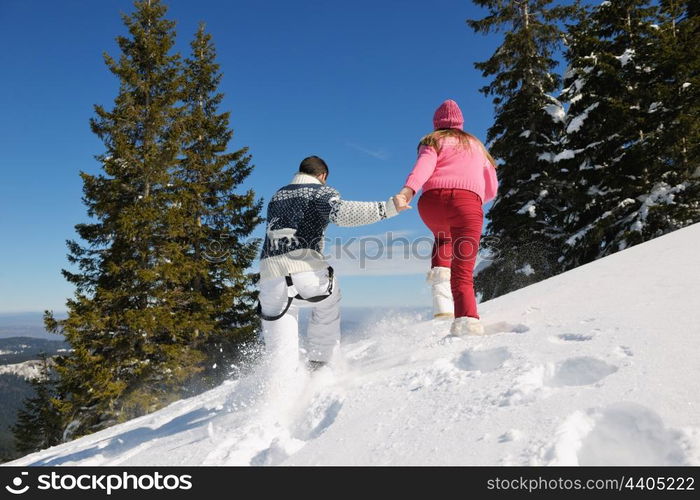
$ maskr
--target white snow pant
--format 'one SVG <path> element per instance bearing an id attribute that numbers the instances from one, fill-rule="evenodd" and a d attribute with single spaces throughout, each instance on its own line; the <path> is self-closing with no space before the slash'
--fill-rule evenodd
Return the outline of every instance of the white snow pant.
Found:
<path id="1" fill-rule="evenodd" d="M 294 372 L 298 364 L 299 356 L 299 339 L 298 316 L 300 307 L 312 307 L 307 334 L 307 352 L 308 360 L 329 362 L 340 339 L 340 300 L 341 296 L 338 281 L 334 278 L 332 294 L 324 300 L 315 303 L 294 299 L 285 315 L 276 321 L 262 320 L 262 330 L 269 362 L 274 369 L 286 374 Z M 259 285 L 259 298 L 263 314 L 270 316 L 274 316 L 282 312 L 288 301 L 288 287 L 284 277 L 260 280 Z M 292 293 L 305 297 L 313 297 L 327 294 L 329 279 L 327 270 L 303 272 L 292 274 L 293 288 Z"/>

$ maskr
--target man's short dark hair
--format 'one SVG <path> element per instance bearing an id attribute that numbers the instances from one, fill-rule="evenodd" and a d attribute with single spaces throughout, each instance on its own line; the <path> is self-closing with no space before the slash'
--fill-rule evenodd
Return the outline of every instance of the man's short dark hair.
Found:
<path id="1" fill-rule="evenodd" d="M 299 168 L 299 172 L 317 177 L 323 174 L 328 174 L 329 170 L 327 165 L 324 160 L 317 156 L 311 156 L 304 159 L 301 163 Z"/>

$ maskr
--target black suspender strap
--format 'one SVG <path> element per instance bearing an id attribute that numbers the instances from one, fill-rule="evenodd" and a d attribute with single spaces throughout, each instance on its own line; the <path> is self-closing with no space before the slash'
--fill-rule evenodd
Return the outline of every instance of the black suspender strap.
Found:
<path id="1" fill-rule="evenodd" d="M 268 321 L 275 321 L 280 319 L 286 314 L 294 299 L 302 300 L 313 303 L 319 302 L 327 298 L 331 295 L 333 290 L 334 274 L 333 268 L 329 265 L 328 270 L 329 285 L 326 293 L 322 295 L 306 298 L 302 297 L 298 293 L 294 296 L 288 295 L 287 303 L 282 312 L 274 316 L 270 316 L 263 314 L 260 301 L 258 301 L 257 312 L 262 319 Z M 286 275 L 285 279 L 288 289 L 294 285 L 291 275 Z"/>

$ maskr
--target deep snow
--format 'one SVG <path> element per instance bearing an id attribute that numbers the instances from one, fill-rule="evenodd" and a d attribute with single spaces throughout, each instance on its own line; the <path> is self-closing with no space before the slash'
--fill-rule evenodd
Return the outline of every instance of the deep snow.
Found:
<path id="1" fill-rule="evenodd" d="M 11 465 L 369 464 L 700 464 L 700 265 L 697 248 L 700 244 L 700 223 L 521 290 L 482 304 L 479 309 L 490 335 L 463 339 L 448 336 L 449 323 L 422 320 L 419 314 L 400 313 L 376 320 L 343 339 L 342 358 L 332 372 L 298 376 L 296 392 L 274 397 L 255 374 L 175 404 L 153 414 L 17 460 Z"/>

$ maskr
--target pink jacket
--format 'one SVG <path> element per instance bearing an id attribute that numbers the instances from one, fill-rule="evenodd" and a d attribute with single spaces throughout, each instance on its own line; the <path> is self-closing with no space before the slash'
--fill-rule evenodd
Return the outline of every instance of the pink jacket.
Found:
<path id="1" fill-rule="evenodd" d="M 445 188 L 450 189 L 466 189 L 474 192 L 481 197 L 482 203 L 486 203 L 495 197 L 498 186 L 498 182 L 495 170 L 484 153 L 480 145 L 472 141 L 470 148 L 460 147 L 456 138 L 448 138 L 443 141 L 439 155 L 433 147 L 421 145 L 418 152 L 418 158 L 406 181 L 405 185 L 417 192 L 422 188 L 424 192 L 433 189 Z"/>

